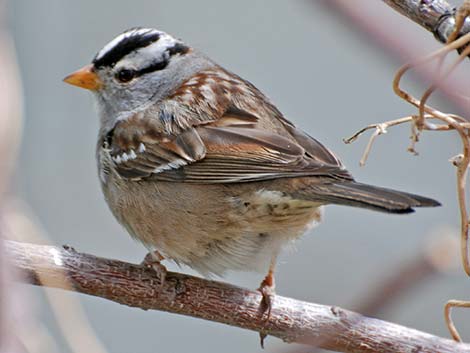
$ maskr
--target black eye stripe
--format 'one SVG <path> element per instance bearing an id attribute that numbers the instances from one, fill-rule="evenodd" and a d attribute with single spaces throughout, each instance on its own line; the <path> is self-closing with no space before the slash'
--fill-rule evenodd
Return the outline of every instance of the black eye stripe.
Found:
<path id="1" fill-rule="evenodd" d="M 164 60 L 159 62 L 155 62 L 148 66 L 139 70 L 134 72 L 134 78 L 152 72 L 159 71 L 164 69 L 168 66 L 170 58 Z M 190 48 L 187 46 L 181 43 L 177 43 L 172 47 L 167 50 L 167 51 L 171 57 L 172 56 L 178 54 L 182 55 L 186 54 L 189 50 Z"/>
<path id="2" fill-rule="evenodd" d="M 170 60 L 163 60 L 165 61 L 156 62 L 147 67 L 141 69 L 135 72 L 135 77 L 144 75 L 151 72 L 163 70 L 168 65 L 169 61 Z"/>
<path id="3" fill-rule="evenodd" d="M 178 54 L 184 55 L 185 54 L 189 51 L 190 48 L 187 46 L 181 43 L 177 43 L 172 47 L 168 48 L 168 52 L 170 55 L 171 56 Z"/>

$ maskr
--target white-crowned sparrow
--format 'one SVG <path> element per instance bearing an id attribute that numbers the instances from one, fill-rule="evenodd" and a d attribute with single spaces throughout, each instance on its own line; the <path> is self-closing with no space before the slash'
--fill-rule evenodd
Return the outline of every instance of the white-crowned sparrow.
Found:
<path id="1" fill-rule="evenodd" d="M 133 28 L 116 37 L 99 51 L 91 64 L 65 78 L 65 82 L 91 90 L 98 101 L 100 128 L 97 149 L 99 175 L 106 200 L 113 214 L 132 236 L 138 239 L 157 256 L 156 261 L 165 258 L 186 264 L 204 274 L 222 275 L 226 270 L 256 270 L 269 271 L 260 288 L 267 305 L 274 288 L 273 271 L 278 254 L 284 244 L 299 237 L 310 226 L 321 221 L 321 206 L 327 204 L 345 205 L 392 213 L 410 213 L 414 207 L 437 206 L 438 202 L 424 197 L 355 182 L 336 156 L 316 140 L 286 120 L 269 99 L 250 83 L 223 68 L 200 52 L 163 32 L 147 28 Z"/>

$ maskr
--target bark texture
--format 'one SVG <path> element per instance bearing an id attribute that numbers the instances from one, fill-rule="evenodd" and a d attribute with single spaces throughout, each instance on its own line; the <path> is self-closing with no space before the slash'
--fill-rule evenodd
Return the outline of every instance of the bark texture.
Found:
<path id="1" fill-rule="evenodd" d="M 457 353 L 470 352 L 470 345 L 456 342 L 395 324 L 367 317 L 340 308 L 309 303 L 279 296 L 275 297 L 272 313 L 269 319 L 259 313 L 259 305 L 262 296 L 257 292 L 223 283 L 172 272 L 168 273 L 165 283 L 160 283 L 152 270 L 142 266 L 80 253 L 69 247 L 62 248 L 6 241 L 6 249 L 12 265 L 24 274 L 23 281 L 28 283 L 70 290 L 107 299 L 122 304 L 147 310 L 160 310 L 204 319 L 255 331 L 278 337 L 286 341 L 306 344 L 343 352 L 371 352 L 394 353 L 398 352 L 445 353 Z"/>
<path id="2" fill-rule="evenodd" d="M 434 34 L 439 41 L 445 43 L 455 27 L 455 10 L 446 0 L 382 0 L 387 4 L 405 16 Z M 460 33 L 464 34 L 470 32 L 470 19 L 467 19 Z"/>

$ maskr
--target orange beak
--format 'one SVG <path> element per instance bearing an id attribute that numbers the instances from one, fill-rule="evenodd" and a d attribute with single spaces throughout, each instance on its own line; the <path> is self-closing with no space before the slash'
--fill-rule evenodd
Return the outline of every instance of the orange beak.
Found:
<path id="1" fill-rule="evenodd" d="M 94 72 L 93 65 L 90 64 L 80 69 L 65 77 L 63 81 L 69 84 L 94 91 L 102 87 L 102 83 L 97 74 Z"/>

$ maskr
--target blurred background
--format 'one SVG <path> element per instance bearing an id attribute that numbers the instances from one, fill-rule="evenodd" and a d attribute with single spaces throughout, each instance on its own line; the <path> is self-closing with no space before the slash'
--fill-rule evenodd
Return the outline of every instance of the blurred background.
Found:
<path id="1" fill-rule="evenodd" d="M 90 61 L 101 47 L 119 33 L 132 26 L 151 26 L 168 32 L 201 49 L 222 65 L 249 80 L 269 96 L 287 117 L 335 151 L 357 180 L 434 197 L 442 202 L 442 208 L 420 210 L 413 215 L 395 216 L 336 206 L 327 207 L 323 224 L 306 234 L 296 245 L 296 249 L 282 255 L 276 277 L 278 294 L 317 303 L 336 305 L 350 309 L 361 308 L 377 287 L 422 253 L 436 237 L 458 233 L 459 222 L 455 188 L 455 171 L 447 159 L 460 152 L 460 142 L 454 133 L 425 133 L 417 147 L 420 156 L 407 154 L 409 126 L 391 128 L 388 134 L 379 138 L 365 167 L 358 164 L 369 135 L 349 146 L 341 140 L 367 124 L 401 117 L 415 112 L 412 107 L 399 100 L 390 89 L 395 70 L 406 61 L 440 46 L 430 34 L 379 1 L 262 0 L 217 1 L 213 0 L 187 1 L 158 0 L 112 1 L 73 1 L 51 0 L 46 3 L 39 1 L 9 1 L 7 9 L 7 22 L 15 43 L 23 90 L 24 131 L 14 183 L 15 192 L 29 207 L 53 244 L 69 244 L 80 251 L 136 263 L 142 260 L 146 252 L 143 246 L 133 241 L 117 223 L 107 208 L 99 188 L 94 155 L 98 119 L 89 93 L 64 84 L 62 78 Z M 92 297 L 47 289 L 56 296 L 74 296 L 83 306 L 93 331 L 108 352 L 118 353 L 185 352 L 261 352 L 256 333 L 196 319 L 154 311 L 147 312 Z M 443 305 L 449 298 L 470 299 L 470 280 L 459 267 L 430 276 L 403 293 L 376 315 L 384 319 L 442 336 L 448 336 L 443 317 Z M 30 286 L 21 286 L 36 320 L 34 328 L 48 333 L 49 339 L 37 343 L 36 352 L 72 352 L 63 338 L 42 289 Z M 470 112 L 454 96 L 436 95 L 431 102 L 443 111 Z M 263 274 L 233 273 L 223 280 L 256 289 Z M 454 316 L 463 338 L 469 340 L 470 312 L 457 311 Z M 406 87 L 419 94 L 426 86 L 426 71 L 405 80 Z M 294 348 L 270 336 L 266 343 L 266 352 L 285 352 Z M 170 270 L 192 273 L 190 269 L 167 264 Z M 459 263 L 457 242 L 454 259 Z M 469 79 L 462 86 L 469 92 Z"/>

